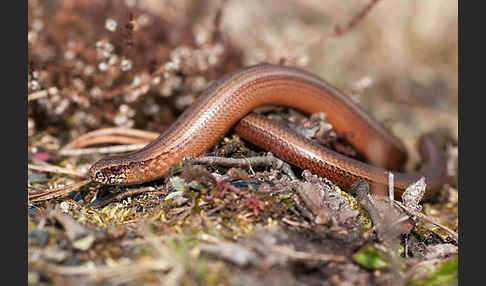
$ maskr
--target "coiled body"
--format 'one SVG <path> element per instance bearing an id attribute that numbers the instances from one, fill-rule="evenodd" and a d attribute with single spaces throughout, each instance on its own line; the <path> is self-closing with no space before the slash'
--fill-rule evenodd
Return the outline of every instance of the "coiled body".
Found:
<path id="1" fill-rule="evenodd" d="M 171 165 L 186 156 L 198 156 L 205 152 L 231 128 L 236 124 L 235 131 L 244 138 L 267 149 L 302 168 L 308 168 L 317 174 L 326 176 L 347 187 L 354 179 L 364 179 L 376 186 L 385 186 L 387 182 L 386 170 L 400 170 L 406 159 L 406 153 L 402 143 L 382 126 L 371 118 L 347 97 L 316 76 L 297 69 L 270 65 L 260 65 L 243 69 L 222 78 L 211 85 L 177 120 L 172 126 L 157 139 L 140 150 L 129 154 L 110 157 L 99 161 L 90 168 L 90 175 L 93 180 L 106 184 L 136 184 L 161 178 Z M 326 112 L 329 121 L 337 131 L 354 134 L 347 139 L 372 165 L 366 164 L 338 154 L 303 138 L 286 128 L 282 128 L 262 117 L 248 114 L 257 107 L 268 104 L 287 106 L 309 113 Z M 395 184 L 399 193 L 410 183 L 425 175 L 428 193 L 441 185 L 445 175 L 445 162 L 442 154 L 426 136 L 421 142 L 422 153 L 429 164 L 421 173 L 413 174 L 395 173 Z"/>

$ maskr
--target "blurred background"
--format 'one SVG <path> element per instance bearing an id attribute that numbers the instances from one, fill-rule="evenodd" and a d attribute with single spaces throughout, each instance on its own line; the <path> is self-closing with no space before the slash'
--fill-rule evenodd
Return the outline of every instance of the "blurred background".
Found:
<path id="1" fill-rule="evenodd" d="M 386 124 L 410 146 L 421 133 L 441 127 L 447 127 L 457 139 L 458 57 L 458 30 L 457 1 L 450 0 L 408 1 L 366 1 L 362 0 L 326 1 L 249 0 L 245 1 L 134 0 L 112 1 L 44 1 L 30 0 L 29 5 L 29 93 L 45 89 L 55 94 L 37 101 L 29 106 L 29 135 L 37 128 L 44 129 L 56 122 L 76 121 L 87 113 L 94 115 L 79 122 L 79 129 L 71 130 L 73 136 L 104 124 L 144 128 L 147 121 L 168 125 L 178 114 L 154 115 L 165 107 L 149 107 L 155 103 L 164 106 L 175 103 L 177 110 L 182 110 L 213 80 L 240 67 L 260 63 L 270 63 L 294 66 L 313 72 L 349 95 L 378 119 Z M 111 117 L 105 113 L 100 123 L 92 106 L 102 106 L 106 99 L 116 106 Z M 339 36 L 334 33 L 337 27 L 345 28 L 353 20 L 356 24 Z M 148 82 L 149 86 L 134 92 Z M 141 103 L 141 110 L 133 103 Z"/>

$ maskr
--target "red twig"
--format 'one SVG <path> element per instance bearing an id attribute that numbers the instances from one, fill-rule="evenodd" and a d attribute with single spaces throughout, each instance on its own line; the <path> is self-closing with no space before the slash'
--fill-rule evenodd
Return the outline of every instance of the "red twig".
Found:
<path id="1" fill-rule="evenodd" d="M 229 190 L 247 199 L 248 201 L 248 208 L 253 210 L 254 215 L 256 216 L 260 213 L 258 212 L 264 210 L 264 203 L 256 197 L 246 193 L 240 190 L 236 187 L 232 185 L 229 183 L 223 181 L 219 183 L 220 187 L 223 188 L 223 192 L 227 190 Z"/>
<path id="2" fill-rule="evenodd" d="M 223 10 L 227 0 L 223 0 L 220 5 L 216 13 L 213 24 L 214 26 L 213 36 L 212 41 L 217 41 L 221 39 L 221 22 Z"/>
<path id="3" fill-rule="evenodd" d="M 334 36 L 340 36 L 347 32 L 352 28 L 362 21 L 362 20 L 371 10 L 377 3 L 380 0 L 371 0 L 370 3 L 361 10 L 357 15 L 352 18 L 350 22 L 349 22 L 342 28 L 338 25 L 335 26 L 334 31 Z"/>

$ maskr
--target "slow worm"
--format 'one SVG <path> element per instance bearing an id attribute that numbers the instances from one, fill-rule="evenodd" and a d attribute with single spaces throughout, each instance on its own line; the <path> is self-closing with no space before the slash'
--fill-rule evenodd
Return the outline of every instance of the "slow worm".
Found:
<path id="1" fill-rule="evenodd" d="M 321 79 L 307 72 L 293 68 L 270 65 L 259 65 L 245 68 L 227 75 L 215 82 L 158 138 L 138 151 L 123 155 L 109 157 L 96 162 L 89 170 L 91 179 L 102 184 L 119 185 L 137 184 L 162 178 L 171 165 L 188 156 L 199 156 L 213 146 L 232 126 L 238 135 L 296 165 L 328 178 L 344 187 L 348 187 L 357 180 L 365 180 L 370 183 L 372 192 L 384 195 L 388 181 L 387 171 L 397 170 L 394 174 L 395 195 L 401 195 L 406 187 L 424 176 L 427 185 L 426 198 L 430 196 L 441 187 L 445 178 L 445 159 L 443 154 L 427 134 L 420 138 L 418 147 L 424 161 L 421 171 L 414 173 L 399 173 L 406 160 L 406 152 L 402 142 L 355 104 L 350 99 Z M 369 164 L 347 157 L 317 144 L 274 122 L 256 114 L 249 114 L 252 110 L 263 105 L 280 105 L 295 108 L 310 114 L 320 112 L 326 112 L 329 121 L 337 131 L 353 134 L 345 139 L 354 146 L 368 160 Z"/>

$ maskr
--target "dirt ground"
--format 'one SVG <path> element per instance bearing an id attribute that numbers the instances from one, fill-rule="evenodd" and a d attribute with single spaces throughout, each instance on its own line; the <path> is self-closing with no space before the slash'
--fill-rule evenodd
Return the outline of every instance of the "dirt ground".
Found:
<path id="1" fill-rule="evenodd" d="M 457 285 L 458 187 L 457 183 L 458 105 L 458 34 L 457 1 L 448 0 L 410 1 L 320 1 L 258 0 L 196 1 L 183 0 L 57 1 L 28 0 L 28 155 L 28 277 L 29 285 Z M 107 186 L 83 181 L 90 166 L 109 153 L 134 150 L 168 128 L 187 107 L 215 80 L 242 67 L 260 63 L 269 63 L 295 67 L 314 73 L 342 91 L 404 142 L 410 156 L 404 169 L 411 171 L 420 167 L 421 159 L 416 149 L 416 141 L 423 133 L 440 130 L 442 147 L 447 159 L 447 181 L 437 195 L 427 201 L 402 207 L 383 198 L 357 195 L 296 166 L 286 169 L 273 164 L 228 167 L 213 163 L 185 161 L 172 167 L 169 175 L 163 179 L 134 186 Z M 288 108 L 274 107 L 261 110 L 267 117 L 279 121 L 314 140 L 348 156 L 356 153 L 327 122 L 324 114 L 309 116 Z M 250 157 L 268 158 L 267 152 L 240 138 L 231 131 L 204 155 L 238 159 Z M 135 128 L 152 132 L 134 140 L 129 132 Z"/>

